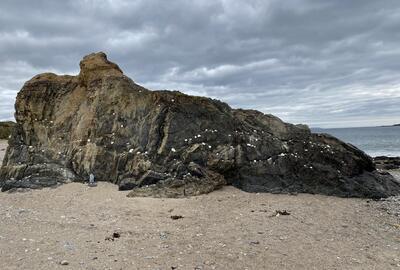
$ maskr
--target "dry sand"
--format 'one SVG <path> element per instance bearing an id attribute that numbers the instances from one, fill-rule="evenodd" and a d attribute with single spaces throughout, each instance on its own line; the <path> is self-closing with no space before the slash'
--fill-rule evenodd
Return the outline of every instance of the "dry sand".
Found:
<path id="1" fill-rule="evenodd" d="M 100 183 L 98 187 L 90 188 L 80 183 L 70 183 L 57 188 L 0 194 L 0 269 L 293 269 L 400 269 L 400 217 L 388 210 L 387 205 L 399 207 L 393 202 L 379 202 L 362 199 L 347 199 L 315 195 L 301 194 L 297 196 L 265 194 L 250 194 L 231 187 L 227 187 L 207 195 L 182 199 L 128 198 L 113 185 L 108 183 Z M 290 215 L 275 216 L 275 210 L 288 210 Z M 181 219 L 171 220 L 172 215 L 182 215 Z M 112 233 L 120 233 L 120 238 L 113 238 Z M 69 265 L 61 265 L 60 261 L 66 261 Z"/>

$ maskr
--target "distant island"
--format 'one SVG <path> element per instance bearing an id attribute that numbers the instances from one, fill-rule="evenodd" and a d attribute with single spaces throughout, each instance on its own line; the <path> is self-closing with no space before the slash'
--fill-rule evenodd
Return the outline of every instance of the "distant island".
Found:
<path id="1" fill-rule="evenodd" d="M 400 124 L 392 124 L 394 125 L 390 125 L 378 126 L 381 127 L 396 127 L 400 126 Z"/>
<path id="2" fill-rule="evenodd" d="M 5 122 L 0 122 L 0 139 L 9 139 L 7 138 L 11 135 L 11 131 L 15 124 L 14 122 L 10 121 L 3 121 Z"/>

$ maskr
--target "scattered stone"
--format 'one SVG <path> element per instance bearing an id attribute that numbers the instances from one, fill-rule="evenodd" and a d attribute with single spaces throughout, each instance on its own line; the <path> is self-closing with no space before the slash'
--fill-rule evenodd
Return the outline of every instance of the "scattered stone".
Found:
<path id="1" fill-rule="evenodd" d="M 66 250 L 70 250 L 71 251 L 75 249 L 74 245 L 71 243 L 67 241 L 68 242 L 65 242 L 63 246 Z"/>
<path id="2" fill-rule="evenodd" d="M 396 217 L 400 217 L 400 196 L 394 196 L 392 197 L 391 197 L 383 199 L 376 201 L 375 205 L 381 210 L 385 211 L 388 214 Z"/>
<path id="3" fill-rule="evenodd" d="M 164 240 L 168 238 L 168 233 L 166 232 L 160 232 L 160 234 L 159 235 L 161 240 Z"/>
<path id="4" fill-rule="evenodd" d="M 392 226 L 398 229 L 400 229 L 400 224 L 391 224 Z"/>
<path id="5" fill-rule="evenodd" d="M 114 241 L 116 239 L 120 238 L 121 235 L 119 234 L 121 233 L 115 232 L 110 236 L 105 237 L 105 240 L 108 241 Z"/>
<path id="6" fill-rule="evenodd" d="M 114 238 L 110 236 L 108 236 L 104 238 L 106 239 L 104 240 L 109 241 L 114 241 Z"/>
<path id="7" fill-rule="evenodd" d="M 62 260 L 60 263 L 60 265 L 69 265 L 69 262 L 65 260 Z"/>
<path id="8" fill-rule="evenodd" d="M 279 217 L 281 215 L 290 215 L 291 213 L 289 211 L 285 210 L 275 210 L 275 214 L 271 215 L 277 217 Z"/>
<path id="9" fill-rule="evenodd" d="M 174 220 L 181 219 L 184 217 L 180 215 L 172 215 L 170 218 Z"/>

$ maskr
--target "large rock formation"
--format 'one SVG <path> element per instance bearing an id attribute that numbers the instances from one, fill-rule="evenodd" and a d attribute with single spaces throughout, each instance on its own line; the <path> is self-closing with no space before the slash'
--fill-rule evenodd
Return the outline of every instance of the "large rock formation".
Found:
<path id="1" fill-rule="evenodd" d="M 225 103 L 207 98 L 189 96 L 179 92 L 161 91 L 150 91 L 136 84 L 124 74 L 117 65 L 108 61 L 104 53 L 87 55 L 80 63 L 81 70 L 79 76 L 59 76 L 49 73 L 38 75 L 26 83 L 18 94 L 15 106 L 17 125 L 10 140 L 0 177 L 2 190 L 21 187 L 36 188 L 55 185 L 69 181 L 84 181 L 92 171 L 97 180 L 117 183 L 122 190 L 132 189 L 130 196 L 155 196 L 176 197 L 206 193 L 227 184 L 231 184 L 246 191 L 255 192 L 298 193 L 303 192 L 342 196 L 369 197 L 384 197 L 400 193 L 400 184 L 389 175 L 381 174 L 376 171 L 371 158 L 356 148 L 326 134 L 312 134 L 306 126 L 288 124 L 273 116 L 252 110 L 232 109 Z"/>

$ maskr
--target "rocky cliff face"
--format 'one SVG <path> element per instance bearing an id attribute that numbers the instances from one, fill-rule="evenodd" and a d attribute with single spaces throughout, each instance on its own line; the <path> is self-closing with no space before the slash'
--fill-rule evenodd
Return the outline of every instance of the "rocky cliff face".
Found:
<path id="1" fill-rule="evenodd" d="M 361 151 L 328 135 L 311 133 L 307 127 L 288 124 L 273 116 L 250 110 L 232 109 L 225 103 L 207 98 L 189 96 L 179 92 L 161 91 L 150 91 L 136 84 L 124 74 L 117 65 L 109 62 L 103 52 L 86 56 L 80 63 L 81 70 L 79 76 L 59 76 L 49 73 L 37 75 L 25 84 L 19 93 L 15 104 L 17 125 L 10 140 L 0 175 L 2 190 L 20 187 L 37 188 L 55 185 L 69 181 L 86 181 L 89 173 L 93 173 L 97 180 L 117 183 L 122 190 L 131 189 L 130 196 L 178 197 L 206 193 L 229 183 L 248 192 L 298 193 L 303 192 L 342 196 L 369 197 L 384 197 L 400 193 L 400 184 L 389 175 L 380 174 L 375 169 L 371 159 Z"/>

